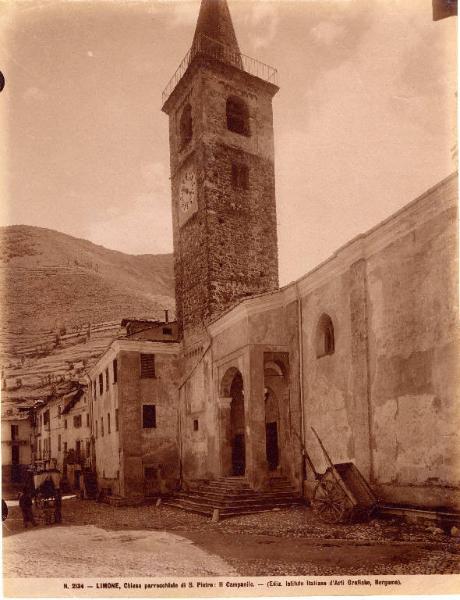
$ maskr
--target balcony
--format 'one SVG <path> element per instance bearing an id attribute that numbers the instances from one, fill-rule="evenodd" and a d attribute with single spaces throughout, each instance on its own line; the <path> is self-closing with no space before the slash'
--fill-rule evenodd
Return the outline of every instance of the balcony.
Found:
<path id="1" fill-rule="evenodd" d="M 198 56 L 204 56 L 209 57 L 224 63 L 229 64 L 265 81 L 277 85 L 277 69 L 243 54 L 237 52 L 232 48 L 204 35 L 200 35 L 195 40 L 193 45 L 189 50 L 165 88 L 162 94 L 162 104 L 164 105 L 172 93 L 176 86 L 187 70 L 194 58 Z"/>

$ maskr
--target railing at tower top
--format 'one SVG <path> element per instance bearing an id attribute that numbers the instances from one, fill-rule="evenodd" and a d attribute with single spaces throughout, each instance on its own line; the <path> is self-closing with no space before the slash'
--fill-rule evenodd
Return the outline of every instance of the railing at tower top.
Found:
<path id="1" fill-rule="evenodd" d="M 201 55 L 209 57 L 234 66 L 250 74 L 277 86 L 277 69 L 255 59 L 235 51 L 234 49 L 202 34 L 194 40 L 193 45 L 188 51 L 162 93 L 162 102 L 163 106 L 167 100 L 195 57 Z"/>

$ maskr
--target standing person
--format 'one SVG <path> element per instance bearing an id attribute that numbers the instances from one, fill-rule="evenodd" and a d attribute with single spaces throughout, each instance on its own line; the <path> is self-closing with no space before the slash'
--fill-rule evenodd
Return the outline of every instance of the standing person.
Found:
<path id="1" fill-rule="evenodd" d="M 7 519 L 8 515 L 8 507 L 4 499 L 2 497 L 2 521 L 4 521 Z"/>
<path id="2" fill-rule="evenodd" d="M 37 524 L 34 518 L 32 506 L 32 498 L 29 492 L 27 487 L 25 486 L 22 493 L 19 496 L 19 505 L 21 509 L 23 517 L 24 528 L 26 528 L 29 522 L 36 526 Z"/>
<path id="3" fill-rule="evenodd" d="M 62 497 L 60 488 L 56 488 L 55 493 L 55 523 L 61 523 L 62 519 Z"/>

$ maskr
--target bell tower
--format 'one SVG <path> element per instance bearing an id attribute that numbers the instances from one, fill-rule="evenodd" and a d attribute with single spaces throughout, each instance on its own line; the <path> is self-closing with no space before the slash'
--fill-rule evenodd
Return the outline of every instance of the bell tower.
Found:
<path id="1" fill-rule="evenodd" d="M 170 165 L 171 172 L 175 278 L 177 315 L 186 346 L 200 338 L 206 323 L 220 315 L 246 297 L 278 289 L 278 266 L 274 166 L 272 99 L 278 90 L 275 69 L 241 54 L 239 48 L 226 0 L 202 0 L 192 46 L 163 93 L 163 110 L 169 117 Z"/>

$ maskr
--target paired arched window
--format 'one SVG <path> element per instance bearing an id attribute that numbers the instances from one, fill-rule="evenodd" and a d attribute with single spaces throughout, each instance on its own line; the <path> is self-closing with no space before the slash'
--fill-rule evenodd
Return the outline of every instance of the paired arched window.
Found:
<path id="1" fill-rule="evenodd" d="M 317 358 L 327 355 L 333 354 L 335 350 L 335 339 L 333 322 L 329 315 L 323 314 L 320 318 L 317 326 L 316 339 L 316 354 Z"/>
<path id="2" fill-rule="evenodd" d="M 231 96 L 227 99 L 226 106 L 226 110 L 227 126 L 228 130 L 235 132 L 242 135 L 249 136 L 250 134 L 249 119 L 249 112 L 247 104 L 242 99 L 235 96 Z"/>
<path id="3" fill-rule="evenodd" d="M 180 122 L 180 137 L 181 149 L 185 146 L 191 141 L 193 133 L 192 116 L 192 112 L 191 105 L 187 104 L 184 108 L 181 115 Z"/>

